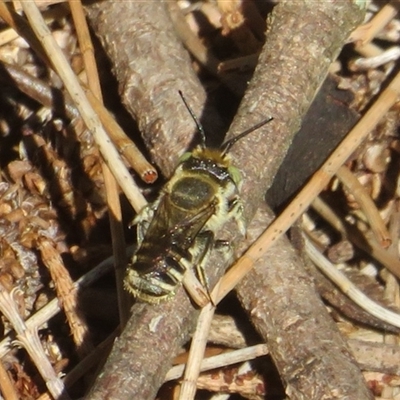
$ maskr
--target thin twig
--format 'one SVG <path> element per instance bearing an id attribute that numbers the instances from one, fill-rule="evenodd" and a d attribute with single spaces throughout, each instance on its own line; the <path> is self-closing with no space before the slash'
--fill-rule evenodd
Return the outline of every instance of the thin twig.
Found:
<path id="1" fill-rule="evenodd" d="M 127 160 L 129 164 L 136 172 L 145 183 L 152 183 L 157 179 L 158 175 L 157 171 L 147 160 L 135 144 L 126 134 L 112 116 L 110 112 L 96 98 L 89 89 L 86 94 L 93 108 L 98 114 L 101 121 L 120 154 Z"/>
<path id="2" fill-rule="evenodd" d="M 125 325 L 129 315 L 130 301 L 128 294 L 124 291 L 123 286 L 124 274 L 126 269 L 127 261 L 125 249 L 125 241 L 122 223 L 122 214 L 117 183 L 107 165 L 103 161 L 101 162 L 105 185 L 106 190 L 113 249 L 113 253 L 115 261 L 115 270 L 120 322 L 122 327 Z M 90 90 L 93 95 L 92 102 L 98 103 L 102 104 L 102 96 L 100 83 L 96 63 L 94 56 L 94 50 L 82 5 L 80 1 L 69 0 L 69 3 L 77 32 L 78 39 L 81 51 L 83 55 L 84 64 Z"/>
<path id="3" fill-rule="evenodd" d="M 349 41 L 355 42 L 359 42 L 358 46 L 363 46 L 367 44 L 374 39 L 374 38 L 397 14 L 397 8 L 393 5 L 389 3 L 382 7 L 376 15 L 367 23 L 360 26 L 352 32 L 350 36 Z"/>
<path id="4" fill-rule="evenodd" d="M 239 375 L 244 375 L 252 370 L 252 367 L 249 361 L 247 361 L 244 363 L 238 368 L 237 373 Z M 229 400 L 230 398 L 230 394 L 228 393 L 217 393 L 213 395 L 209 400 Z"/>
<path id="5" fill-rule="evenodd" d="M 259 57 L 259 53 L 254 54 L 235 58 L 231 59 L 221 62 L 218 66 L 218 71 L 221 73 L 233 70 L 251 70 L 255 68 Z"/>
<path id="6" fill-rule="evenodd" d="M 321 254 L 315 247 L 308 238 L 305 237 L 305 248 L 308 255 L 317 267 L 327 276 L 350 298 L 360 307 L 372 315 L 380 319 L 397 327 L 400 327 L 400 315 L 381 306 L 366 296 L 342 273 Z"/>
<path id="7" fill-rule="evenodd" d="M 179 396 L 179 400 L 190 400 L 194 399 L 196 391 L 196 382 L 200 372 L 201 366 L 201 362 L 204 357 L 204 352 L 206 347 L 208 334 L 213 316 L 215 311 L 215 307 L 210 301 L 201 311 L 197 323 L 196 329 L 192 339 L 190 349 L 183 380 Z"/>
<path id="8" fill-rule="evenodd" d="M 213 392 L 221 393 L 221 392 L 241 395 L 241 397 L 256 400 L 261 400 L 265 399 L 266 391 L 266 387 L 265 382 L 260 375 L 256 371 L 241 373 L 238 369 L 228 370 L 221 369 L 220 371 L 205 373 L 200 376 L 197 382 L 197 388 Z"/>
<path id="9" fill-rule="evenodd" d="M 31 2 L 22 2 L 23 8 L 32 28 L 45 49 L 56 71 L 62 80 L 71 97 L 74 101 L 87 127 L 91 131 L 105 161 L 109 167 L 134 209 L 138 212 L 145 206 L 146 202 L 123 163 L 121 158 L 104 130 L 98 117 L 91 106 L 85 95 L 84 91 L 80 85 L 77 78 L 68 63 L 62 51 L 57 44 L 51 34 L 48 28 L 44 22 L 40 12 L 35 3 Z"/>
<path id="10" fill-rule="evenodd" d="M 343 165 L 337 171 L 336 175 L 353 196 L 360 206 L 366 217 L 378 243 L 380 243 L 382 247 L 387 248 L 391 243 L 390 235 L 377 209 L 375 204 L 365 189 L 358 180 L 352 173 L 349 168 Z"/>
<path id="11" fill-rule="evenodd" d="M 319 214 L 335 229 L 346 237 L 359 248 L 378 261 L 389 270 L 393 271 L 393 270 L 397 271 L 396 276 L 399 276 L 400 272 L 400 260 L 393 256 L 371 237 L 362 235 L 362 233 L 355 228 L 340 219 L 336 214 L 320 197 L 316 197 L 311 205 L 314 210 Z"/>
<path id="12" fill-rule="evenodd" d="M 217 297 L 213 297 L 215 305 L 229 293 L 246 274 L 253 268 L 254 264 L 268 249 L 274 242 L 284 234 L 303 212 L 304 212 L 333 176 L 376 125 L 397 100 L 400 92 L 400 73 L 398 73 L 389 85 L 381 94 L 377 100 L 366 113 L 363 117 L 349 133 L 334 152 L 327 160 L 278 218 L 275 219 L 267 229 L 254 243 L 226 274 L 222 279 L 220 289 Z M 396 276 L 400 276 L 400 271 L 392 271 Z"/>
<path id="13" fill-rule="evenodd" d="M 268 348 L 266 344 L 260 344 L 252 346 L 242 349 L 228 352 L 214 356 L 202 359 L 200 368 L 201 372 L 226 366 L 254 359 L 268 354 Z M 173 367 L 169 370 L 165 378 L 165 381 L 169 381 L 171 380 L 180 378 L 183 374 L 185 368 L 185 364 L 181 364 Z"/>

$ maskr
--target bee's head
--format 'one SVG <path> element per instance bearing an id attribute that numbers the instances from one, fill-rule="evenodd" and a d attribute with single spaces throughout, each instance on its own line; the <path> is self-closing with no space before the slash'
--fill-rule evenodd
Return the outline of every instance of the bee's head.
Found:
<path id="1" fill-rule="evenodd" d="M 184 153 L 180 159 L 180 165 L 183 169 L 187 168 L 191 170 L 206 171 L 215 175 L 229 177 L 234 182 L 236 186 L 239 186 L 241 181 L 241 175 L 238 169 L 231 164 L 231 157 L 220 149 L 209 148 L 202 145 L 199 145 L 191 152 Z"/>
<path id="2" fill-rule="evenodd" d="M 206 148 L 206 140 L 203 126 L 201 124 L 191 109 L 181 91 L 178 91 L 186 107 L 194 121 L 197 127 L 198 133 L 200 136 L 202 145 L 197 146 L 191 153 L 184 153 L 180 159 L 180 165 L 185 162 L 187 162 L 191 159 L 199 161 L 194 163 L 204 167 L 206 165 L 215 167 L 222 170 L 225 169 L 235 183 L 238 185 L 240 181 L 240 174 L 238 169 L 232 166 L 230 158 L 227 153 L 236 142 L 240 139 L 264 125 L 272 120 L 272 117 L 266 119 L 223 143 L 219 149 Z"/>

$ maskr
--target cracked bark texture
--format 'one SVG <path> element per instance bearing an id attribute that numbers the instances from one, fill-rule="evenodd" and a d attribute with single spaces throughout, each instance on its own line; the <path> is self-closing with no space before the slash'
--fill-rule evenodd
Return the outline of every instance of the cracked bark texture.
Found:
<path id="1" fill-rule="evenodd" d="M 340 399 L 344 400 L 375 399 L 367 387 L 360 370 L 347 343 L 328 314 L 325 306 L 317 294 L 312 278 L 306 271 L 299 256 L 286 238 L 281 238 L 259 261 L 256 268 L 236 287 L 239 300 L 246 310 L 258 332 L 268 343 L 269 350 L 285 385 L 286 393 L 291 400 L 316 399 Z M 256 239 L 274 216 L 269 207 L 259 208 L 247 232 L 249 241 Z"/>
<path id="2" fill-rule="evenodd" d="M 189 55 L 175 36 L 174 29 L 166 7 L 166 3 L 162 1 L 138 2 L 109 2 L 99 1 L 87 6 L 86 8 L 89 21 L 102 43 L 113 65 L 113 71 L 118 81 L 122 101 L 127 109 L 136 120 L 146 146 L 153 160 L 167 177 L 171 175 L 182 152 L 188 148 L 192 141 L 196 128 L 194 123 L 178 94 L 178 89 L 183 92 L 196 116 L 199 116 L 206 132 L 220 132 L 222 125 L 221 120 L 211 107 L 206 104 L 206 94 L 191 66 Z"/>
<path id="3" fill-rule="evenodd" d="M 232 150 L 235 165 L 241 169 L 244 179 L 242 194 L 249 222 L 259 206 L 315 94 L 327 73 L 328 67 L 338 54 L 349 34 L 362 19 L 363 11 L 349 0 L 340 2 L 282 1 L 276 6 L 270 18 L 266 43 L 261 54 L 256 71 L 229 133 L 231 137 L 271 115 L 275 120 L 238 143 Z M 239 296 L 257 330 L 270 342 L 272 355 L 287 386 L 290 399 L 367 399 L 371 397 L 359 370 L 353 363 L 347 347 L 323 306 L 301 264 L 294 256 L 290 244 L 283 239 L 274 252 L 270 251 L 238 289 Z M 137 119 L 145 141 L 154 159 L 166 175 L 170 174 L 176 162 L 176 155 L 181 153 L 191 141 L 193 126 L 187 113 L 176 100 L 174 91 L 185 83 L 184 92 L 193 104 L 194 112 L 198 115 L 205 98 L 190 68 L 189 60 L 173 35 L 163 3 L 119 3 L 117 8 L 110 2 L 102 2 L 88 7 L 89 17 L 113 63 L 122 96 L 127 107 Z M 107 364 L 88 399 L 115 398 L 121 399 L 130 398 L 153 399 L 174 354 L 188 337 L 197 316 L 181 289 L 171 302 L 155 306 L 134 305 L 131 320 L 116 344 Z M 129 11 L 130 25 L 122 27 L 121 21 Z M 228 228 L 223 231 L 222 237 L 236 234 Z M 334 362 L 324 355 L 335 353 Z M 160 87 L 154 75 L 167 85 Z M 158 46 L 165 47 L 168 51 L 154 50 Z M 309 338 L 312 334 L 314 339 L 311 348 Z M 319 383 L 328 386 L 324 392 Z M 171 109 L 175 118 L 171 122 Z M 150 64 L 159 66 L 156 71 Z M 330 377 L 328 384 L 324 377 Z"/>

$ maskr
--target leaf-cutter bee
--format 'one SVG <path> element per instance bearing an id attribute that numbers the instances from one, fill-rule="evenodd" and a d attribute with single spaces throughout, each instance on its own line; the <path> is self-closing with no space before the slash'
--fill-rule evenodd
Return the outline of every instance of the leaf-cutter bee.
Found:
<path id="1" fill-rule="evenodd" d="M 227 152 L 236 141 L 271 120 L 266 120 L 223 144 L 220 149 L 212 149 L 205 146 L 204 130 L 186 102 L 181 92 L 179 92 L 187 108 L 195 122 L 203 142 L 191 152 L 183 155 L 173 175 L 162 190 L 157 200 L 143 209 L 134 220 L 137 225 L 138 248 L 128 267 L 124 283 L 125 289 L 141 300 L 151 303 L 158 303 L 173 296 L 185 273 L 195 266 L 202 285 L 207 286 L 202 268 L 213 245 L 215 233 L 230 219 L 235 219 L 242 234 L 246 233 L 242 215 L 243 207 L 238 194 L 241 181 L 239 170 L 233 166 Z"/>

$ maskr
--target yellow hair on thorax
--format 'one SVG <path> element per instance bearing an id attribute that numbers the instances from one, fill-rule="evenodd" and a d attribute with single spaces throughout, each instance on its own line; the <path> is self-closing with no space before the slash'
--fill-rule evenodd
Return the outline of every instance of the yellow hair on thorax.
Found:
<path id="1" fill-rule="evenodd" d="M 231 161 L 230 157 L 226 154 L 223 154 L 221 150 L 199 146 L 197 146 L 193 151 L 191 155 L 196 158 L 201 159 L 207 159 L 215 161 L 218 164 L 226 168 L 227 168 L 231 165 Z"/>

